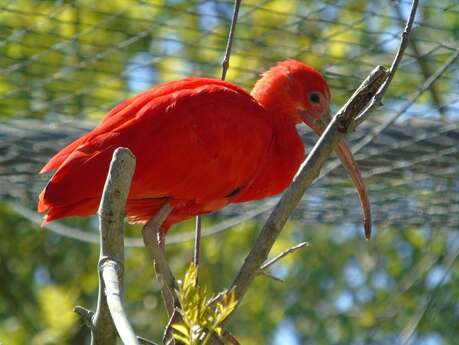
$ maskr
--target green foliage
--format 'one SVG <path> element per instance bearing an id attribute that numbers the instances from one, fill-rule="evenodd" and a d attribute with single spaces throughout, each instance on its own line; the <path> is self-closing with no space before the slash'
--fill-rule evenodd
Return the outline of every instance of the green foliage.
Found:
<path id="1" fill-rule="evenodd" d="M 441 345 L 456 344 L 459 337 L 459 265 L 453 265 L 444 282 L 436 284 L 434 271 L 442 273 L 448 254 L 453 250 L 457 231 L 448 225 L 448 214 L 444 214 L 445 223 L 435 226 L 429 222 L 415 226 L 394 225 L 394 219 L 381 219 L 374 240 L 363 241 L 359 228 L 352 224 L 323 225 L 329 210 L 325 203 L 317 223 L 290 222 L 273 249 L 273 255 L 300 241 L 309 241 L 309 247 L 275 265 L 271 272 L 287 281 L 281 285 L 262 276 L 256 279 L 228 326 L 243 345 L 273 344 L 277 333 L 287 321 L 298 344 L 338 345 L 353 344 L 392 344 L 430 296 L 436 297 L 417 327 L 415 343 L 432 334 L 438 337 Z M 149 58 L 142 65 L 155 76 L 140 85 L 145 89 L 156 83 L 192 75 L 218 77 L 232 8 L 232 1 L 164 0 L 134 1 L 54 1 L 23 0 L 0 2 L 0 119 L 39 118 L 50 122 L 73 117 L 96 121 L 114 105 L 135 92 L 129 85 L 130 71 L 142 71 L 135 77 L 144 81 L 145 70 L 131 67 L 132 59 L 142 52 Z M 294 57 L 325 71 L 332 90 L 334 106 L 341 105 L 359 81 L 375 64 L 389 64 L 400 28 L 389 1 L 244 0 L 227 79 L 250 89 L 260 73 L 279 59 Z M 97 291 L 97 246 L 64 238 L 29 223 L 0 203 L 0 342 L 5 345 L 40 344 L 78 345 L 88 344 L 88 331 L 70 310 L 77 304 L 94 308 Z M 149 258 L 142 249 L 127 249 L 126 253 L 125 288 L 128 313 L 138 334 L 158 340 L 167 321 Z M 210 291 L 220 291 L 230 284 L 250 247 L 261 223 L 251 220 L 224 233 L 203 239 L 200 281 Z M 424 1 L 419 10 L 414 36 L 432 72 L 447 60 L 459 35 L 458 11 L 453 0 Z M 451 177 L 451 185 L 446 187 L 432 179 L 432 186 L 413 191 L 399 179 L 373 177 L 366 182 L 392 192 L 394 200 L 403 194 L 422 212 L 434 208 L 434 195 L 450 193 L 457 196 L 457 180 L 451 171 L 444 169 Z M 190 307 L 187 324 L 177 325 L 176 332 L 186 337 L 195 324 L 201 331 L 226 314 L 216 306 L 208 312 L 206 291 L 193 284 L 193 276 L 188 274 L 187 290 L 200 304 L 199 312 Z M 415 92 L 422 78 L 411 50 L 390 87 L 385 109 L 392 114 L 401 97 Z M 167 246 L 169 262 L 177 276 L 182 276 L 193 249 L 190 242 Z M 456 79 L 449 75 L 440 79 L 435 85 L 447 102 L 455 102 Z M 67 224 L 92 232 L 96 231 L 93 219 L 68 219 Z M 418 104 L 422 106 L 416 115 L 431 110 L 431 96 L 426 92 Z M 193 230 L 190 222 L 173 227 L 172 234 Z M 205 226 L 221 222 L 222 216 L 213 215 L 204 217 Z M 140 236 L 139 226 L 128 226 L 129 236 Z M 342 186 L 336 185 L 327 193 L 336 195 L 342 193 Z M 457 202 L 450 205 L 450 213 L 457 213 Z M 374 204 L 375 215 L 380 208 L 392 206 Z M 17 174 L 13 168 L 0 174 Z M 33 208 L 36 200 L 26 200 Z M 17 175 L 18 180 L 32 178 Z M 438 142 L 448 139 L 438 135 Z M 374 116 L 385 116 L 384 110 Z M 406 8 L 408 1 L 399 1 Z"/>
<path id="2" fill-rule="evenodd" d="M 65 290 L 61 287 L 49 285 L 50 286 L 43 287 L 39 292 L 38 300 L 40 313 L 43 317 L 44 330 L 33 338 L 37 344 L 54 344 L 60 342 L 65 343 L 72 337 L 72 331 L 75 327 L 77 323 L 77 315 L 73 312 L 73 308 L 76 304 L 76 292 Z"/>
<path id="3" fill-rule="evenodd" d="M 174 330 L 173 337 L 186 345 L 206 345 L 210 341 L 212 334 L 215 334 L 221 338 L 223 330 L 222 324 L 232 312 L 237 304 L 234 289 L 230 291 L 225 291 L 217 301 L 213 301 L 215 297 L 208 297 L 206 289 L 198 284 L 198 268 L 192 263 L 186 272 L 184 279 L 179 288 L 179 298 L 182 308 L 182 318 L 181 322 L 171 325 Z"/>

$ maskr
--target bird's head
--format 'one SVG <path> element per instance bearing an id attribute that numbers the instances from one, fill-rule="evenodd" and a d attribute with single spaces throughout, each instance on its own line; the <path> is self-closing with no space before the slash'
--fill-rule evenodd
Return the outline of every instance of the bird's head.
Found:
<path id="1" fill-rule="evenodd" d="M 262 77 L 256 84 L 252 91 L 252 95 L 266 108 L 274 112 L 279 116 L 283 116 L 283 120 L 292 121 L 296 124 L 303 123 L 314 129 L 316 122 L 328 117 L 331 94 L 328 86 L 325 80 L 321 74 L 313 68 L 295 60 L 290 59 L 281 62 L 264 73 Z"/>
<path id="2" fill-rule="evenodd" d="M 251 93 L 254 98 L 279 120 L 288 122 L 295 125 L 304 123 L 320 136 L 323 132 L 330 120 L 330 106 L 331 94 L 327 83 L 322 75 L 313 68 L 295 60 L 290 59 L 280 62 L 263 74 L 262 78 L 256 83 Z M 338 145 L 335 151 L 351 178 L 358 192 L 363 212 L 365 232 L 367 239 L 371 234 L 371 214 L 369 202 L 364 182 L 359 169 L 346 142 L 342 140 Z"/>

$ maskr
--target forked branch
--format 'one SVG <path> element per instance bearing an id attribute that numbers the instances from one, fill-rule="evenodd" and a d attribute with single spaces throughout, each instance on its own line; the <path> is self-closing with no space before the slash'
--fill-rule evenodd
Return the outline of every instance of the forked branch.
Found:
<path id="1" fill-rule="evenodd" d="M 244 296 L 250 284 L 260 270 L 268 255 L 274 243 L 291 214 L 298 204 L 307 189 L 319 174 L 320 170 L 337 145 L 348 133 L 352 131 L 369 116 L 370 112 L 380 105 L 383 96 L 390 84 L 397 70 L 407 46 L 418 4 L 418 0 L 413 0 L 410 14 L 400 40 L 400 44 L 389 71 L 381 66 L 376 67 L 358 88 L 349 100 L 335 115 L 314 147 L 308 155 L 294 181 L 284 194 L 268 218 L 258 236 L 251 250 L 245 260 L 232 285 L 235 289 L 236 299 L 240 302 Z"/>

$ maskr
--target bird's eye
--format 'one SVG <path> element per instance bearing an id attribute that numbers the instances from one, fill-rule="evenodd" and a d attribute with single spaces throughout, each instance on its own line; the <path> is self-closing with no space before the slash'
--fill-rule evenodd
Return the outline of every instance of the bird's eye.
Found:
<path id="1" fill-rule="evenodd" d="M 319 93 L 317 92 L 313 92 L 309 94 L 309 98 L 310 102 L 316 104 L 320 104 L 321 98 Z"/>

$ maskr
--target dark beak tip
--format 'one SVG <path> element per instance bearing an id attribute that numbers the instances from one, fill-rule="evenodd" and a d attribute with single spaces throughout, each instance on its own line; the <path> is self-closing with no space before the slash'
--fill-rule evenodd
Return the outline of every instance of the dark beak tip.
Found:
<path id="1" fill-rule="evenodd" d="M 364 224 L 365 238 L 366 240 L 370 240 L 371 239 L 372 227 L 371 220 L 365 219 Z"/>

